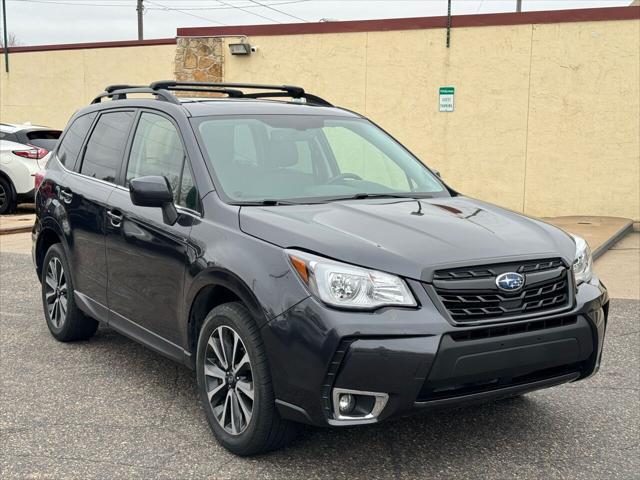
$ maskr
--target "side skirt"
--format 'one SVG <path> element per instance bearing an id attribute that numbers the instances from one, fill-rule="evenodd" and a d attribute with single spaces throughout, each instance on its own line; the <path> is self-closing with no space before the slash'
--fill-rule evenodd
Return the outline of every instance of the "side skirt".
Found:
<path id="1" fill-rule="evenodd" d="M 75 299 L 78 306 L 85 314 L 107 325 L 114 330 L 152 350 L 160 354 L 189 367 L 193 369 L 191 355 L 181 347 L 167 340 L 153 332 L 141 326 L 121 315 L 110 310 L 105 306 L 78 291 L 75 291 Z"/>

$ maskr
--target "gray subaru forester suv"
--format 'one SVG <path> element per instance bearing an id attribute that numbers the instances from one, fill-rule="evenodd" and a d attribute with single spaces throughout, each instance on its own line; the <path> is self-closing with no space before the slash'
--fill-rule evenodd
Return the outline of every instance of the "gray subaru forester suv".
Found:
<path id="1" fill-rule="evenodd" d="M 292 86 L 163 82 L 147 86 L 113 85 L 72 117 L 37 189 L 33 257 L 42 286 L 44 317 L 53 336 L 62 342 L 90 338 L 100 322 L 166 356 L 196 369 L 200 397 L 213 433 L 221 444 L 238 455 L 249 455 L 281 447 L 294 436 L 297 423 L 334 427 L 366 424 L 436 407 L 500 398 L 587 378 L 598 370 L 608 314 L 608 292 L 592 272 L 591 254 L 585 241 L 545 223 L 466 196 L 452 189 L 396 140 L 366 118 Z"/>

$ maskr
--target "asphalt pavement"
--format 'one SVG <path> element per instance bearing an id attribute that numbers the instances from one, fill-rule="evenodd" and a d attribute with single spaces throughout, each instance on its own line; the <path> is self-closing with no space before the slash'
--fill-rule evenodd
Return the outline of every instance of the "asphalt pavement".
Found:
<path id="1" fill-rule="evenodd" d="M 249 459 L 234 457 L 215 443 L 197 399 L 194 373 L 103 327 L 91 341 L 62 345 L 49 335 L 42 313 L 38 283 L 28 254 L 0 253 L 0 370 L 3 388 L 0 394 L 0 478 L 61 478 L 272 479 L 365 479 L 386 478 L 409 479 L 557 479 L 640 479 L 640 302 L 636 300 L 613 300 L 602 368 L 597 376 L 585 381 L 528 394 L 524 397 L 461 409 L 441 411 L 365 427 L 341 429 L 304 429 L 299 439 L 285 450 Z"/>

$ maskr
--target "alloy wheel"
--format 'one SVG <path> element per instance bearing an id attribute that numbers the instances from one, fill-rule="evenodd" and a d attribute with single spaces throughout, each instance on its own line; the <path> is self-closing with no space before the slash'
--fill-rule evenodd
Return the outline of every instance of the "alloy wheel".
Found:
<path id="1" fill-rule="evenodd" d="M 254 402 L 253 376 L 251 362 L 248 351 L 238 333 L 232 328 L 228 326 L 220 326 L 214 330 L 210 337 L 206 348 L 204 365 L 205 385 L 209 402 L 217 421 L 226 432 L 233 435 L 239 435 L 245 431 L 251 420 Z"/>
<path id="2" fill-rule="evenodd" d="M 8 195 L 3 185 L 1 183 L 0 185 L 0 210 L 2 210 L 8 200 L 7 195 Z"/>
<path id="3" fill-rule="evenodd" d="M 45 297 L 46 305 L 52 325 L 56 328 L 61 328 L 66 318 L 67 312 L 67 279 L 61 261 L 56 257 L 52 257 L 48 265 L 45 276 Z"/>

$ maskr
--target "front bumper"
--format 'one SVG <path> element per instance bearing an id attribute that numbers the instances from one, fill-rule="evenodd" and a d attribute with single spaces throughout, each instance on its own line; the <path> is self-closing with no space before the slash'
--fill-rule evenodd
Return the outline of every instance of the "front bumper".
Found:
<path id="1" fill-rule="evenodd" d="M 376 422 L 392 416 L 402 415 L 425 409 L 508 396 L 586 378 L 594 374 L 599 367 L 608 313 L 608 293 L 598 279 L 594 278 L 590 283 L 581 285 L 576 294 L 573 308 L 562 313 L 514 322 L 465 328 L 452 326 L 437 310 L 419 283 L 410 285 L 422 306 L 418 309 L 384 309 L 372 313 L 340 311 L 328 308 L 310 297 L 264 326 L 262 332 L 269 359 L 279 411 L 286 418 L 315 425 L 349 425 Z M 336 418 L 332 397 L 335 388 L 340 389 L 388 394 L 388 401 L 377 418 L 345 421 Z"/>

